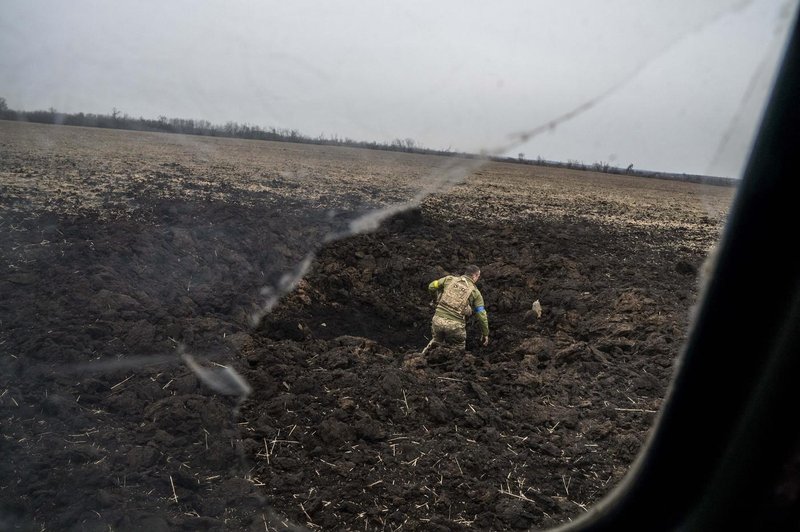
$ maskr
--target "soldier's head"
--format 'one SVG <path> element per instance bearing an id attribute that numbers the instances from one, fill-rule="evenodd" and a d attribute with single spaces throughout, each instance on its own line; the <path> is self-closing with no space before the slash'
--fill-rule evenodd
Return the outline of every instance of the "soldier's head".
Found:
<path id="1" fill-rule="evenodd" d="M 465 275 L 471 277 L 475 283 L 480 277 L 481 273 L 479 268 L 475 265 L 468 265 L 465 269 Z"/>

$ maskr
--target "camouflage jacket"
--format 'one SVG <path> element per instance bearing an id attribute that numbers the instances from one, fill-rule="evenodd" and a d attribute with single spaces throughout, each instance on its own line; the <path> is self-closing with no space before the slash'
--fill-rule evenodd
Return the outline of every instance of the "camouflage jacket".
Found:
<path id="1" fill-rule="evenodd" d="M 447 276 L 432 282 L 428 285 L 428 290 L 433 293 L 440 292 L 435 315 L 447 319 L 465 323 L 465 315 L 470 309 L 474 309 L 475 314 L 480 324 L 482 335 L 489 336 L 488 318 L 482 295 L 469 276 Z M 454 283 L 463 285 L 465 280 L 467 285 L 462 308 L 455 308 L 458 304 L 448 304 L 449 301 L 460 301 L 458 294 L 451 297 L 445 297 L 445 295 L 453 295 L 452 291 Z"/>

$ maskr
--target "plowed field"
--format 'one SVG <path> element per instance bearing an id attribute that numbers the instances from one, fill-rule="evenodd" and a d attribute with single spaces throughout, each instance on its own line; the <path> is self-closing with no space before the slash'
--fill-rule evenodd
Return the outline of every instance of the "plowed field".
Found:
<path id="1" fill-rule="evenodd" d="M 454 158 L 340 148 L 0 122 L 0 479 L 0 528 L 31 530 L 267 530 L 292 528 L 352 530 L 499 530 L 548 527 L 579 515 L 619 483 L 645 440 L 669 384 L 697 294 L 697 272 L 721 228 L 734 192 L 732 188 L 513 164 L 462 162 L 469 170 L 461 183 L 428 196 L 419 207 L 392 217 L 373 232 L 334 240 L 359 214 L 410 198 L 453 167 Z M 478 346 L 478 325 L 468 322 L 467 355 L 439 349 L 420 355 L 429 338 L 432 309 L 427 283 L 477 263 L 492 334 L 488 347 Z M 243 401 L 213 392 L 181 360 L 186 352 L 210 371 L 230 367 L 248 382 L 253 392 Z M 271 297 L 292 281 L 290 274 L 310 251 L 316 252 L 302 281 L 273 305 Z M 538 299 L 542 316 L 531 309 Z"/>

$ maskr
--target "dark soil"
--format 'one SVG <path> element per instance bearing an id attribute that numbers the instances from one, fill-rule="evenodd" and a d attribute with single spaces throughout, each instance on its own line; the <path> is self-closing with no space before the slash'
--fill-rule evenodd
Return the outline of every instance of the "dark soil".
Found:
<path id="1" fill-rule="evenodd" d="M 692 300 L 694 282 L 680 271 L 678 257 L 654 254 L 634 244 L 642 236 L 584 225 L 532 222 L 526 225 L 447 223 L 434 203 L 396 218 L 378 232 L 338 242 L 323 249 L 304 283 L 253 331 L 246 326 L 253 271 L 269 266 L 274 271 L 294 257 L 256 255 L 291 234 L 244 227 L 231 231 L 237 220 L 269 216 L 228 207 L 155 200 L 147 221 L 100 220 L 93 216 L 7 215 L 1 249 L 16 266 L 3 280 L 4 375 L 2 440 L 5 518 L 9 526 L 58 529 L 239 528 L 265 520 L 331 528 L 524 528 L 554 524 L 581 512 L 622 478 L 644 439 L 670 376 Z M 441 349 L 420 357 L 429 335 L 430 306 L 426 283 L 471 262 L 479 262 L 492 331 L 490 347 L 477 347 L 477 327 L 471 325 L 467 356 Z M 224 362 L 230 359 L 255 390 L 235 414 L 234 403 L 200 386 L 192 372 L 152 353 L 172 353 L 182 343 Z M 120 366 L 94 372 L 87 364 L 112 350 Z M 539 320 L 530 308 L 537 298 L 545 309 Z M 701 257 L 679 257 L 695 266 Z"/>
<path id="2" fill-rule="evenodd" d="M 253 202 L 231 190 L 227 200 L 166 197 L 149 188 L 137 192 L 133 209 L 38 207 L 10 194 L 0 194 L 0 254 L 5 268 L 0 281 L 0 456 L 0 530 L 253 530 L 299 528 L 394 530 L 525 529 L 552 526 L 577 516 L 610 491 L 625 474 L 644 441 L 665 393 L 687 327 L 708 232 L 594 222 L 585 214 L 598 206 L 575 200 L 566 216 L 495 216 L 516 206 L 484 197 L 481 216 L 458 194 L 431 197 L 421 208 L 394 217 L 376 231 L 323 246 L 304 280 L 253 328 L 250 318 L 263 304 L 262 286 L 275 286 L 332 227 L 324 216 L 312 222 L 300 203 Z M 491 329 L 491 345 L 479 347 L 477 324 L 468 324 L 467 355 L 442 348 L 421 356 L 430 335 L 429 281 L 478 263 Z M 230 364 L 253 389 L 244 401 L 212 392 L 179 359 L 184 350 L 210 368 Z M 542 304 L 541 318 L 531 308 L 537 299 Z"/>

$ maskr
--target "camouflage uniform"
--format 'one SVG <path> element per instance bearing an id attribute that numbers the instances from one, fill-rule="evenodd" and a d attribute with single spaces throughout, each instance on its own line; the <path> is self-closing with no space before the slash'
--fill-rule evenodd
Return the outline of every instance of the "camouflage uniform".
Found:
<path id="1" fill-rule="evenodd" d="M 428 290 L 434 293 L 441 292 L 432 322 L 432 339 L 423 352 L 427 351 L 431 347 L 438 344 L 449 344 L 463 350 L 466 345 L 466 329 L 465 316 L 469 315 L 473 309 L 479 321 L 483 337 L 488 337 L 489 332 L 487 315 L 484 305 L 483 297 L 469 276 L 447 276 L 432 282 L 428 285 Z"/>

